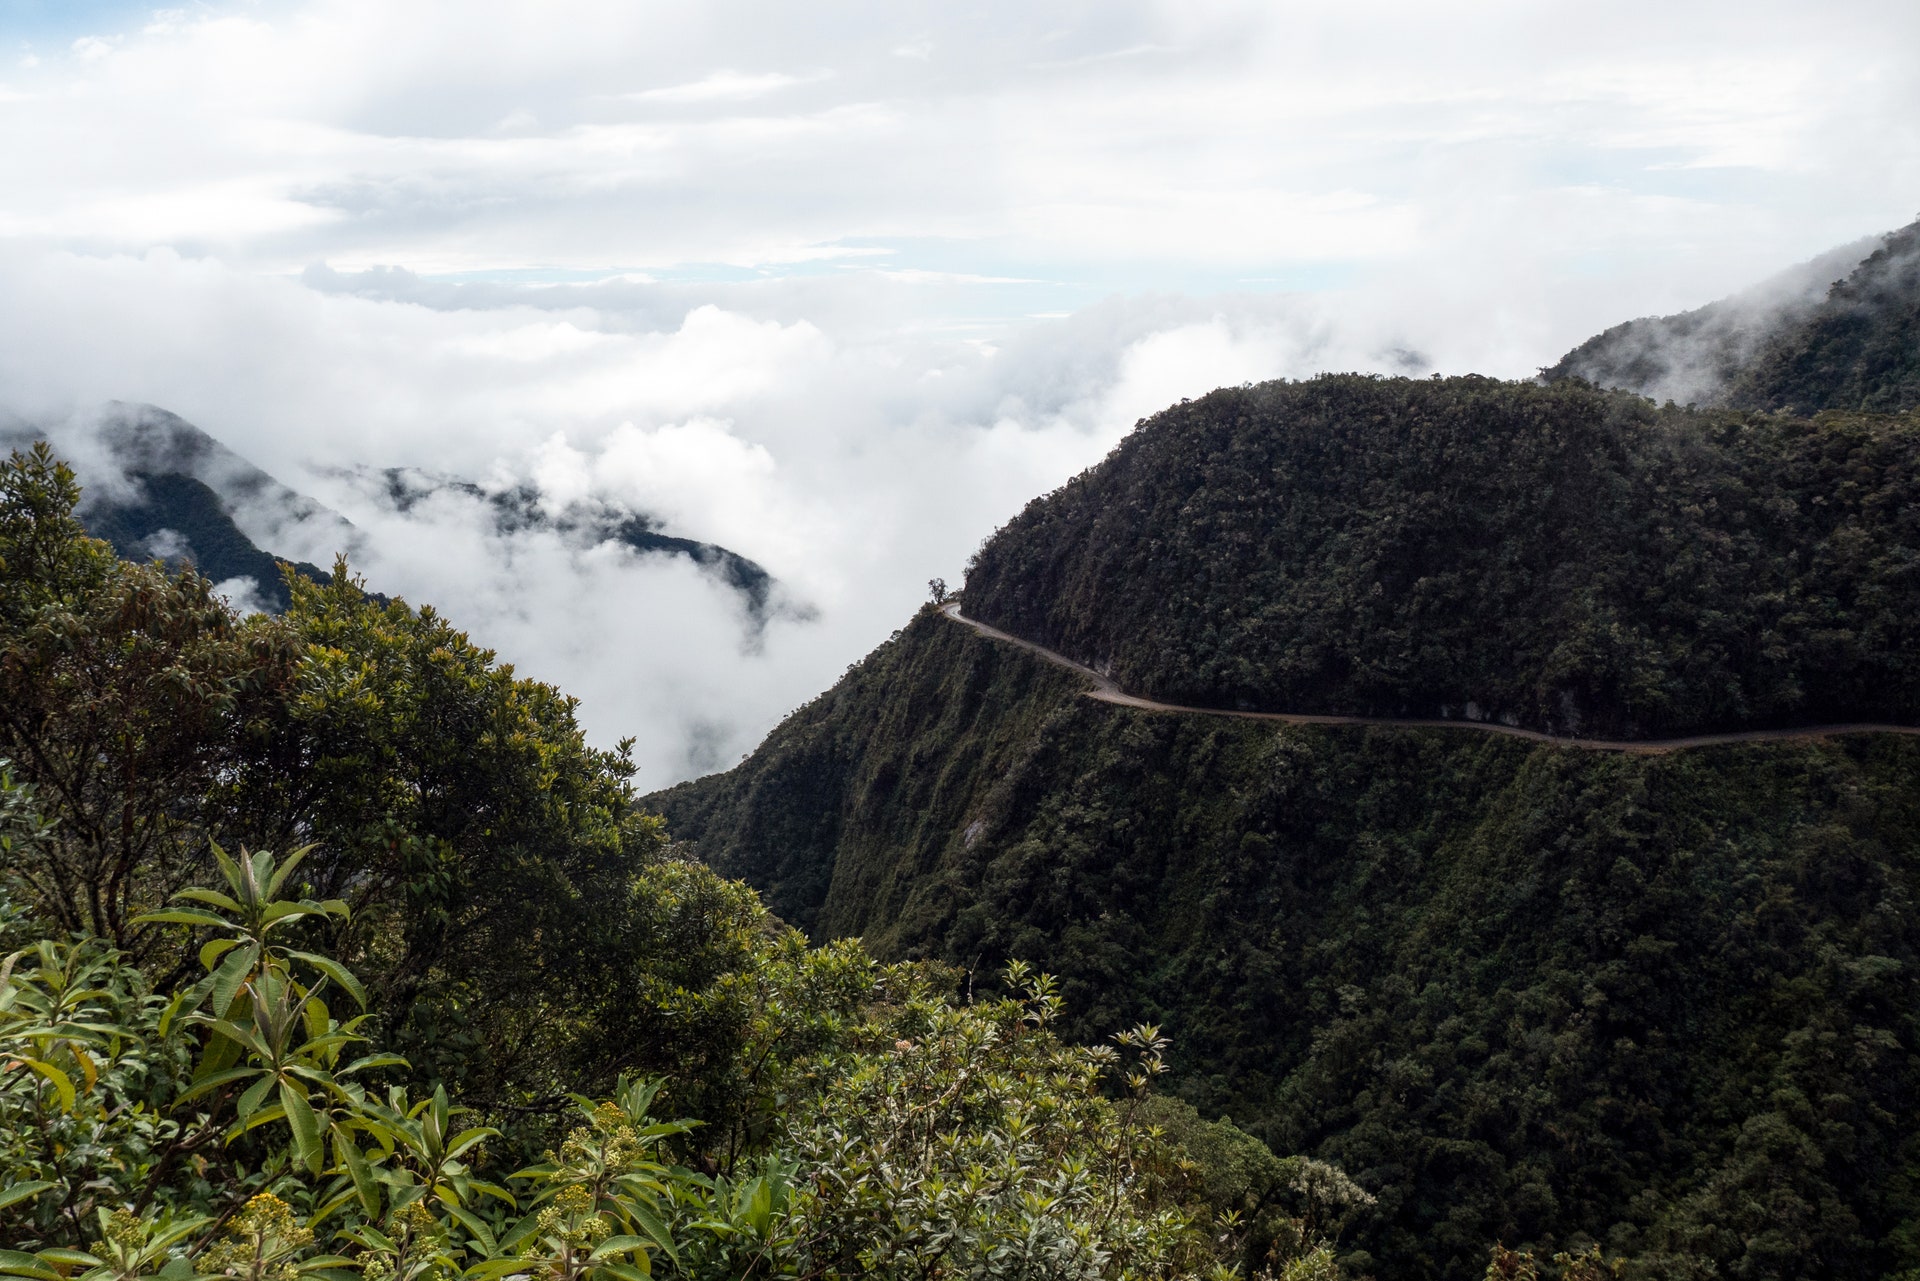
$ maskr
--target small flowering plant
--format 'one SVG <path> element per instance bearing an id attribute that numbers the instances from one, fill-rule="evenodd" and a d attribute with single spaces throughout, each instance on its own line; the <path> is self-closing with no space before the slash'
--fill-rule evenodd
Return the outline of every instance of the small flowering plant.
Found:
<path id="1" fill-rule="evenodd" d="M 691 1130 L 691 1122 L 654 1122 L 648 1111 L 659 1084 L 621 1079 L 614 1100 L 598 1103 L 576 1096 L 575 1103 L 585 1123 L 571 1130 L 551 1160 L 516 1173 L 514 1179 L 533 1181 L 540 1189 L 532 1199 L 533 1212 L 500 1242 L 515 1257 L 479 1265 L 469 1273 L 477 1281 L 533 1269 L 554 1281 L 582 1281 L 585 1277 L 629 1281 L 652 1275 L 652 1257 L 659 1253 L 678 1266 L 678 1253 L 670 1226 L 676 1201 L 694 1193 L 696 1176 L 655 1159 L 662 1140 Z"/>
<path id="2" fill-rule="evenodd" d="M 202 1277 L 232 1278 L 236 1281 L 298 1281 L 304 1272 L 342 1261 L 330 1258 L 302 1260 L 298 1257 L 314 1242 L 314 1232 L 301 1223 L 290 1206 L 271 1192 L 253 1196 L 231 1221 L 224 1236 L 205 1250 L 196 1267 Z"/>

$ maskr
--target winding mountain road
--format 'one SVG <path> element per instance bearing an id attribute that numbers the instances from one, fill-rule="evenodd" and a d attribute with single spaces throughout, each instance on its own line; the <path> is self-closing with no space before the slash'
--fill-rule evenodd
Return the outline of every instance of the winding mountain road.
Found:
<path id="1" fill-rule="evenodd" d="M 1611 740 L 1560 736 L 1492 722 L 1430 718 L 1393 718 L 1244 711 L 1164 703 L 1124 692 L 1114 681 L 1091 668 L 1057 652 L 962 615 L 957 601 L 942 605 L 943 614 L 984 637 L 1022 648 L 1053 664 L 1082 675 L 1094 685 L 1085 695 L 1097 701 L 1150 712 L 1188 714 L 1303 725 L 1467 730 L 1507 736 L 1562 747 L 1657 756 L 1688 748 L 1745 743 L 1796 741 L 1869 733 L 1920 735 L 1920 727 L 1872 723 L 1830 724 L 1787 729 L 1760 730 L 1641 740 Z"/>

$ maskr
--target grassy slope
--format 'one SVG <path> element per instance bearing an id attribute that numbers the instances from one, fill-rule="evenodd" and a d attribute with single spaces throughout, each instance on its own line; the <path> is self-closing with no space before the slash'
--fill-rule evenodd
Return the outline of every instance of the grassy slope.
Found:
<path id="1" fill-rule="evenodd" d="M 1131 712 L 1072 697 L 1072 678 L 925 612 L 736 769 L 650 798 L 707 859 L 761 887 L 777 910 L 821 935 L 862 933 L 884 955 L 938 955 L 982 970 L 1017 955 L 1059 973 L 1086 1038 L 1147 1018 L 1175 1035 L 1179 1089 L 1208 1112 L 1226 1112 L 1280 1149 L 1335 1158 L 1381 1195 L 1380 1213 L 1358 1239 L 1381 1277 L 1478 1276 L 1486 1243 L 1598 1238 L 1658 1276 L 1710 1262 L 1728 1276 L 1874 1276 L 1914 1256 L 1920 925 L 1920 743 L 1888 739 L 1704 750 L 1655 759 L 1566 752 L 1463 733 L 1287 729 Z"/>

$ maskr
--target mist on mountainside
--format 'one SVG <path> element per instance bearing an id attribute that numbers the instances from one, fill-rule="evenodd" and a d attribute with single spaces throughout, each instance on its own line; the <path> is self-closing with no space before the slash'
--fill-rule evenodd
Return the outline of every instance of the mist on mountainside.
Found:
<path id="1" fill-rule="evenodd" d="M 327 477 L 356 520 L 293 490 L 180 417 L 153 406 L 115 404 L 38 423 L 15 414 L 0 425 L 0 443 L 12 449 L 46 437 L 71 461 L 85 488 L 80 518 L 123 557 L 192 566 L 215 581 L 217 592 L 243 610 L 284 611 L 290 602 L 281 563 L 314 582 L 328 582 L 336 556 L 345 555 L 370 591 L 382 600 L 421 580 L 402 571 L 425 556 L 433 583 L 463 578 L 470 589 L 451 595 L 450 612 L 484 644 L 508 647 L 537 667 L 572 646 L 571 671 L 605 672 L 597 722 L 611 742 L 625 719 L 662 723 L 629 695 L 631 648 L 606 636 L 638 636 L 642 618 L 671 618 L 681 606 L 713 625 L 721 652 L 756 649 L 770 624 L 804 626 L 812 611 L 760 566 L 729 549 L 672 534 L 655 517 L 589 494 L 560 501 L 532 480 L 495 479 L 490 486 L 413 469 L 338 468 Z M 656 739 L 646 759 L 667 774 L 710 768 L 727 760 L 729 732 L 712 724 L 713 708 L 693 706 L 665 742 Z M 607 630 L 554 628 L 556 616 L 582 613 L 575 603 L 552 610 L 531 608 L 538 592 L 569 596 L 585 593 L 597 613 L 625 615 Z"/>
<path id="2" fill-rule="evenodd" d="M 1911 733 L 1808 733 L 1848 718 L 1920 726 L 1914 564 L 1920 563 L 1920 418 L 1906 404 L 1909 228 L 1687 318 L 1630 323 L 1586 343 L 1541 383 L 1348 375 L 1224 388 L 1153 414 L 1099 464 L 1032 502 L 984 544 L 960 594 L 967 615 L 1099 669 L 1131 692 L 1213 709 L 1361 714 L 1375 722 L 1331 729 L 1134 708 L 1087 700 L 1079 676 L 927 607 L 732 770 L 646 796 L 689 849 L 819 936 L 857 936 L 884 957 L 944 959 L 982 981 L 1014 957 L 1057 972 L 1087 1040 L 1115 1022 L 1146 1018 L 1171 1036 L 1171 1089 L 1281 1149 L 1336 1163 L 1376 1197 L 1339 1260 L 1350 1275 L 1429 1279 L 1527 1274 L 1511 1242 L 1597 1275 L 1881 1278 L 1920 1266 L 1907 1155 L 1919 1139 L 1914 1008 L 1920 973 L 1919 754 Z M 1487 720 L 1581 738 L 1771 726 L 1754 742 L 1628 752 L 1494 736 Z M 1687 377 L 1727 405 L 1693 410 L 1640 395 Z M 1459 728 L 1405 727 L 1403 717 L 1457 718 Z"/>
<path id="3" fill-rule="evenodd" d="M 1633 391 L 1659 401 L 1810 413 L 1823 408 L 1894 412 L 1920 406 L 1920 221 L 1892 233 L 1837 249 L 1733 296 L 1686 313 L 1625 322 L 1587 340 L 1540 373 L 1548 382 L 1575 377 L 1603 386 Z"/>
<path id="4" fill-rule="evenodd" d="M 1877 247 L 1881 238 L 1874 237 L 1831 250 L 1729 297 L 1680 314 L 1626 321 L 1586 340 L 1541 373 L 1548 382 L 1575 376 L 1600 386 L 1633 391 L 1660 402 L 1711 405 L 1772 337 L 1810 316 L 1832 288 Z"/>

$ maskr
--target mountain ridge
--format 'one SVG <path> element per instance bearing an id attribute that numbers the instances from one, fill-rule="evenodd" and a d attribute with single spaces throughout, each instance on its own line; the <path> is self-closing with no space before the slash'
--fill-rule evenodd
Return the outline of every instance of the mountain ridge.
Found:
<path id="1" fill-rule="evenodd" d="M 686 850 L 758 889 L 775 912 L 821 939 L 858 935 L 879 957 L 944 959 L 983 982 L 1014 958 L 1057 975 L 1080 1040 L 1141 1021 L 1169 1035 L 1170 1088 L 1206 1116 L 1226 1115 L 1274 1148 L 1336 1163 L 1374 1197 L 1342 1264 L 1385 1281 L 1482 1278 L 1495 1243 L 1549 1255 L 1601 1246 L 1627 1278 L 1885 1278 L 1920 1267 L 1920 742 L 1905 732 L 1707 744 L 1681 751 L 1582 751 L 1496 732 L 1500 723 L 1629 737 L 1818 720 L 1843 707 L 1914 723 L 1920 596 L 1920 415 L 1864 413 L 1844 377 L 1835 403 L 1686 410 L 1568 376 L 1534 384 L 1342 376 L 1219 390 L 1149 418 L 1101 464 L 1027 506 L 970 563 L 959 606 L 1005 642 L 927 607 L 730 770 L 647 796 Z M 1276 724 L 1261 711 L 1406 718 L 1446 710 L 1445 726 Z M 1753 346 L 1815 333 L 1837 316 L 1831 288 Z M 1099 679 L 1142 697 L 1085 697 Z"/>
<path id="2" fill-rule="evenodd" d="M 15 448 L 47 436 L 75 462 L 87 491 L 79 516 L 91 533 L 109 542 L 123 558 L 190 564 L 246 602 L 276 614 L 290 602 L 279 566 L 284 562 L 313 582 L 330 582 L 330 570 L 264 549 L 298 531 L 293 540 L 307 545 L 332 541 L 333 550 L 351 555 L 366 538 L 351 522 L 309 496 L 292 489 L 180 416 L 155 406 L 111 401 L 95 415 L 51 427 L 15 417 L 0 425 L 0 447 Z M 723 546 L 668 534 L 652 516 L 623 509 L 572 507 L 552 514 L 529 484 L 488 489 L 460 478 L 403 467 L 379 471 L 377 485 L 398 511 L 405 511 L 444 489 L 484 504 L 503 533 L 543 527 L 588 546 L 611 541 L 642 555 L 682 556 L 739 594 L 752 625 L 763 627 L 774 604 L 776 581 L 761 565 Z"/>
<path id="3" fill-rule="evenodd" d="M 1640 397 L 1566 381 L 1539 387 L 1480 378 L 1414 379 L 1335 375 L 1217 390 L 1148 419 L 1103 462 L 1029 505 L 975 554 L 962 592 L 970 616 L 1099 668 L 1141 696 L 1184 705 L 1382 718 L 1492 720 L 1557 736 L 1647 738 L 1857 720 L 1914 722 L 1920 715 L 1920 668 L 1907 660 L 1920 638 L 1905 620 L 1920 613 L 1920 583 L 1906 568 L 1920 552 L 1920 419 L 1909 416 L 1805 419 L 1656 407 Z"/>

